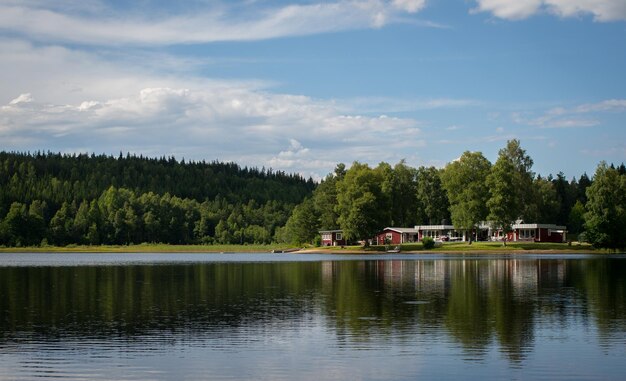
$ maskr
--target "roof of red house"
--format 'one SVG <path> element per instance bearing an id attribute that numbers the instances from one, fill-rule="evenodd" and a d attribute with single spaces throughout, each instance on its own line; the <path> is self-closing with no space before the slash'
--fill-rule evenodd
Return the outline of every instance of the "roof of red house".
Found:
<path id="1" fill-rule="evenodd" d="M 383 232 L 387 230 L 394 231 L 400 233 L 418 233 L 418 230 L 415 228 L 409 228 L 391 227 L 387 227 L 383 229 Z"/>

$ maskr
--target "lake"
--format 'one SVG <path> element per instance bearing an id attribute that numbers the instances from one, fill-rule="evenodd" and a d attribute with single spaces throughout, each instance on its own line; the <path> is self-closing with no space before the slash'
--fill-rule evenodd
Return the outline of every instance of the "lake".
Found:
<path id="1" fill-rule="evenodd" d="M 0 254 L 0 380 L 66 379 L 81 380 L 318 380 L 513 379 L 612 380 L 626 378 L 626 256 L 542 255 L 411 255 L 186 254 Z"/>

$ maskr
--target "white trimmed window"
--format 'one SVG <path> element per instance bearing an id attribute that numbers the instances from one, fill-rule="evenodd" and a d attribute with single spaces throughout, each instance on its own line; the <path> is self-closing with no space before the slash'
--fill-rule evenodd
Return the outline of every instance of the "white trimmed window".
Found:
<path id="1" fill-rule="evenodd" d="M 336 240 L 340 240 L 344 239 L 342 237 L 342 233 L 336 233 Z"/>
<path id="2" fill-rule="evenodd" d="M 436 238 L 439 236 L 439 231 L 435 230 L 427 230 L 425 234 L 427 237 Z"/>

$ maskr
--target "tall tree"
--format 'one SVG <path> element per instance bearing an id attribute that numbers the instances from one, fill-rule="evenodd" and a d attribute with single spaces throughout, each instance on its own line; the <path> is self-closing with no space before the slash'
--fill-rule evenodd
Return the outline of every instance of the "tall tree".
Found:
<path id="1" fill-rule="evenodd" d="M 452 222 L 456 229 L 472 230 L 479 222 L 486 219 L 488 212 L 486 205 L 489 195 L 489 191 L 486 184 L 486 180 L 491 168 L 491 163 L 483 156 L 481 152 L 472 152 L 466 151 L 459 159 L 448 164 L 443 172 L 441 176 L 442 184 L 448 195 L 450 203 L 450 209 Z"/>
<path id="2" fill-rule="evenodd" d="M 560 204 L 559 204 L 558 199 L 554 185 L 551 181 L 540 177 L 538 177 L 533 183 L 535 199 L 535 214 L 527 214 L 523 216 L 528 222 L 549 223 L 556 223 Z"/>
<path id="3" fill-rule="evenodd" d="M 502 229 L 506 232 L 510 231 L 515 221 L 521 218 L 525 220 L 538 215 L 536 203 L 538 196 L 533 185 L 534 174 L 531 170 L 533 161 L 520 146 L 519 140 L 514 139 L 507 142 L 506 147 L 500 150 L 498 158 L 487 179 L 490 195 L 487 205 L 489 209 L 488 219 L 498 228 Z"/>
<path id="4" fill-rule="evenodd" d="M 536 213 L 534 201 L 536 200 L 537 196 L 534 191 L 533 182 L 536 174 L 532 171 L 533 161 L 532 159 L 521 146 L 520 141 L 516 139 L 507 141 L 506 147 L 499 151 L 499 156 L 506 158 L 513 166 L 514 170 L 514 180 L 517 191 L 517 197 L 521 205 L 519 217 L 526 219 Z"/>
<path id="5" fill-rule="evenodd" d="M 389 223 L 389 206 L 381 187 L 383 180 L 380 171 L 373 170 L 366 164 L 355 162 L 341 181 L 337 183 L 337 211 L 339 215 L 338 222 L 345 236 L 349 240 L 369 239 L 380 229 Z"/>
<path id="6" fill-rule="evenodd" d="M 525 150 L 520 145 L 519 139 L 508 140 L 506 147 L 498 151 L 498 158 L 487 179 L 490 195 L 487 205 L 489 212 L 488 219 L 497 227 L 508 233 L 517 219 L 533 219 L 539 216 L 537 201 L 540 197 L 538 189 L 533 186 L 534 173 L 532 171 L 533 160 L 527 155 Z"/>
<path id="7" fill-rule="evenodd" d="M 618 170 L 608 167 L 605 162 L 601 162 L 597 168 L 593 180 L 593 184 L 587 188 L 586 194 L 588 199 L 586 206 L 585 225 L 587 240 L 595 246 L 613 250 L 626 248 L 626 175 L 620 175 Z"/>
<path id="8" fill-rule="evenodd" d="M 27 240 L 29 245 L 35 245 L 41 243 L 41 241 L 45 240 L 46 234 L 46 225 L 47 205 L 45 201 L 35 200 L 29 205 L 28 220 L 28 238 Z"/>
<path id="9" fill-rule="evenodd" d="M 442 171 L 434 167 L 422 167 L 418 169 L 416 174 L 417 180 L 416 188 L 417 204 L 417 223 L 422 224 L 438 224 L 445 220 L 449 220 L 450 217 L 448 196 L 442 185 L 441 176 Z"/>
<path id="10" fill-rule="evenodd" d="M 28 235 L 28 210 L 26 205 L 18 202 L 12 203 L 6 216 L 0 225 L 0 242 L 9 246 L 20 246 L 27 245 Z"/>
<path id="11" fill-rule="evenodd" d="M 405 160 L 402 160 L 393 167 L 391 182 L 391 191 L 389 196 L 391 217 L 391 225 L 396 226 L 412 226 L 417 223 L 415 211 L 417 207 L 416 176 L 417 171 L 406 164 Z"/>
<path id="12" fill-rule="evenodd" d="M 318 186 L 313 193 L 313 203 L 319 217 L 320 221 L 319 225 L 320 229 L 330 230 L 339 228 L 338 217 L 339 219 L 337 203 L 337 183 L 343 180 L 346 174 L 345 164 L 339 163 L 336 167 L 334 173 L 327 175 L 325 179 Z"/>
<path id="13" fill-rule="evenodd" d="M 86 200 L 80 203 L 80 204 L 74 218 L 72 236 L 72 240 L 80 244 L 88 243 L 87 236 L 89 229 L 91 224 L 89 220 L 89 204 Z"/>
<path id="14" fill-rule="evenodd" d="M 52 240 L 56 245 L 65 245 L 71 242 L 71 237 L 73 229 L 74 213 L 74 209 L 71 204 L 64 202 L 61 207 L 52 218 L 50 222 L 50 232 Z"/>
<path id="15" fill-rule="evenodd" d="M 567 228 L 568 228 L 568 233 L 572 234 L 576 236 L 583 231 L 584 225 L 584 218 L 585 210 L 584 206 L 582 202 L 578 200 L 572 208 L 569 216 Z"/>
<path id="16" fill-rule="evenodd" d="M 553 181 L 557 195 L 559 206 L 556 224 L 563 225 L 567 224 L 570 211 L 576 200 L 577 190 L 572 188 L 572 184 L 566 180 L 565 176 L 561 171 Z"/>
<path id="17" fill-rule="evenodd" d="M 489 189 L 489 198 L 487 201 L 487 205 L 489 212 L 487 219 L 493 224 L 494 228 L 498 228 L 508 233 L 512 228 L 512 226 L 520 216 L 523 206 L 517 186 L 515 168 L 512 162 L 505 156 L 501 154 L 496 162 L 487 178 L 486 183 Z"/>
<path id="18" fill-rule="evenodd" d="M 284 238 L 287 242 L 296 244 L 311 243 L 319 230 L 319 217 L 311 199 L 305 199 L 304 202 L 295 207 L 285 226 Z"/>
<path id="19" fill-rule="evenodd" d="M 586 190 L 592 183 L 587 174 L 583 173 L 580 177 L 577 183 L 577 190 L 576 199 L 580 201 L 583 205 L 587 202 L 586 191 Z"/>

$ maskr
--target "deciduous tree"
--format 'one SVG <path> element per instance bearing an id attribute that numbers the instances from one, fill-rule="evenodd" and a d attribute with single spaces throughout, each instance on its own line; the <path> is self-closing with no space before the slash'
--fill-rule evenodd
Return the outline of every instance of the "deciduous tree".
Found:
<path id="1" fill-rule="evenodd" d="M 483 156 L 481 152 L 472 152 L 466 151 L 459 159 L 452 162 L 447 165 L 441 176 L 443 187 L 447 192 L 450 204 L 451 219 L 454 226 L 458 229 L 471 230 L 487 217 L 488 211 L 486 204 L 489 197 L 489 190 L 486 184 L 486 180 L 491 168 L 491 163 Z"/>
<path id="2" fill-rule="evenodd" d="M 434 167 L 420 167 L 417 171 L 417 182 L 416 186 L 417 206 L 416 214 L 417 213 L 418 224 L 438 224 L 445 220 L 449 220 L 450 216 L 448 196 L 442 184 L 441 177 L 441 170 Z"/>
<path id="3" fill-rule="evenodd" d="M 587 240 L 595 246 L 614 250 L 626 248 L 626 175 L 620 175 L 618 170 L 609 167 L 603 161 L 597 168 L 592 185 L 588 187 L 586 193 L 588 200 L 586 205 L 585 226 Z"/>
<path id="4" fill-rule="evenodd" d="M 337 208 L 339 225 L 347 239 L 352 240 L 369 239 L 389 221 L 389 206 L 386 202 L 387 199 L 383 193 L 381 186 L 383 179 L 380 171 L 373 170 L 366 164 L 355 162 L 347 172 L 345 176 L 337 185 Z"/>

